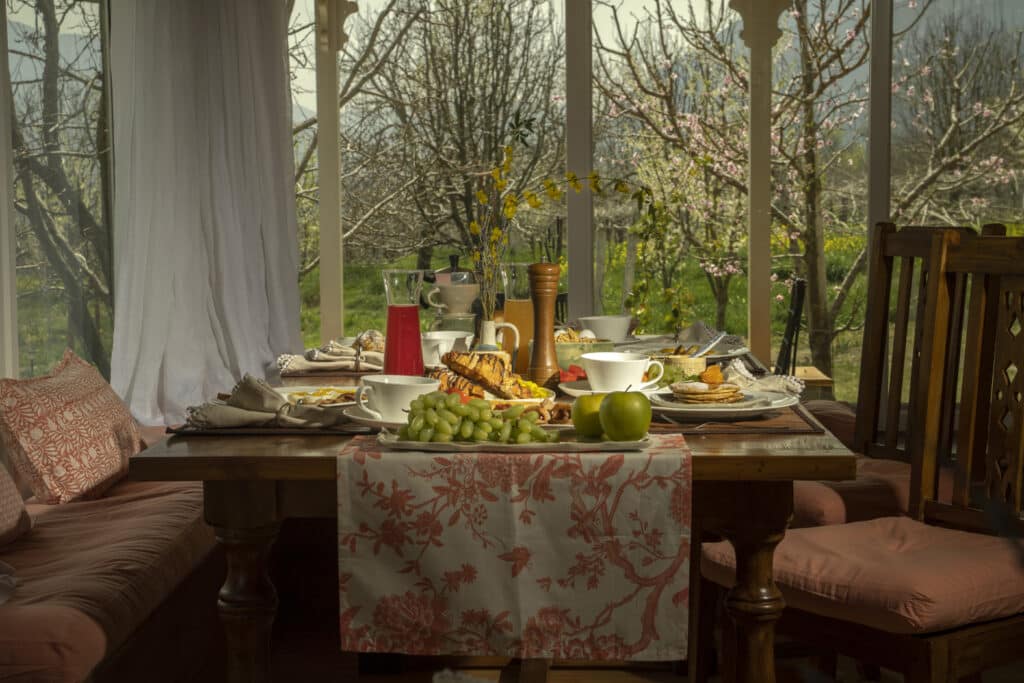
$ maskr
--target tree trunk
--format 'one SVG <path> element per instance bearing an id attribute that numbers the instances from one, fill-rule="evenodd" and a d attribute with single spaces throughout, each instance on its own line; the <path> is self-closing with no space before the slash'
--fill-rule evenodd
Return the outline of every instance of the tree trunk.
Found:
<path id="1" fill-rule="evenodd" d="M 417 257 L 416 268 L 419 270 L 431 270 L 434 247 L 432 246 L 424 246 L 417 249 Z"/>
<path id="2" fill-rule="evenodd" d="M 801 47 L 801 64 L 804 96 L 802 105 L 804 145 L 803 162 L 801 172 L 804 194 L 803 210 L 805 225 L 802 237 L 805 245 L 806 277 L 808 281 L 808 335 L 813 365 L 827 375 L 832 376 L 831 330 L 832 326 L 827 290 L 826 267 L 823 228 L 820 217 L 820 204 L 822 190 L 816 140 L 815 101 L 813 96 L 815 67 L 809 54 L 808 44 L 810 37 L 808 33 L 806 12 L 801 11 L 796 15 Z"/>
<path id="3" fill-rule="evenodd" d="M 726 314 L 729 301 L 729 279 L 727 278 L 720 281 L 714 292 L 716 304 L 716 315 L 715 328 L 720 331 L 726 330 Z"/>
<path id="4" fill-rule="evenodd" d="M 623 278 L 622 301 L 621 308 L 625 310 L 627 299 L 635 286 L 635 270 L 637 254 L 637 247 L 638 241 L 636 236 L 631 230 L 627 235 L 627 240 L 626 255 L 623 273 Z"/>

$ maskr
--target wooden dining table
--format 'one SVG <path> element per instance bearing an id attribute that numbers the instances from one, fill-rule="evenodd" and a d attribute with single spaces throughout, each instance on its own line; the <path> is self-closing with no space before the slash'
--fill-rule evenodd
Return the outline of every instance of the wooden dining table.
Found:
<path id="1" fill-rule="evenodd" d="M 268 556 L 284 518 L 334 518 L 337 513 L 336 458 L 350 436 L 311 434 L 307 435 L 172 436 L 131 458 L 129 476 L 136 480 L 203 481 L 205 517 L 226 554 L 227 574 L 217 602 L 227 638 L 227 679 L 233 682 L 257 682 L 270 680 L 271 630 L 277 607 L 277 595 L 268 573 Z M 784 600 L 773 580 L 773 551 L 783 537 L 793 509 L 793 480 L 847 480 L 855 477 L 855 456 L 831 434 L 824 431 L 811 434 L 689 434 L 685 440 L 692 452 L 694 542 L 704 533 L 715 533 L 733 543 L 737 561 L 737 583 L 726 595 L 724 607 L 735 623 L 735 680 L 743 683 L 771 683 L 774 679 L 774 626 L 784 609 Z M 693 566 L 690 596 L 698 594 L 699 571 Z M 690 627 L 691 657 L 697 627 Z"/>

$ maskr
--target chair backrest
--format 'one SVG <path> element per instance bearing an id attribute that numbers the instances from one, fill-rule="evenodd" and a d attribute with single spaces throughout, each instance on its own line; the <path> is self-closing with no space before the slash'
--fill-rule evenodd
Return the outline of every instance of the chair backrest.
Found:
<path id="1" fill-rule="evenodd" d="M 799 278 L 794 281 L 791 293 L 790 304 L 786 326 L 780 343 L 778 356 L 775 364 L 774 375 L 789 375 L 795 370 L 797 342 L 800 327 L 806 288 L 806 280 Z"/>
<path id="2" fill-rule="evenodd" d="M 925 337 L 924 314 L 928 265 L 931 254 L 933 236 L 940 233 L 974 234 L 969 228 L 897 227 L 891 223 L 878 223 L 867 257 L 869 275 L 855 433 L 855 450 L 869 456 L 909 461 L 910 453 L 901 433 L 901 426 L 908 432 L 913 429 L 915 398 L 920 393 L 922 378 L 919 365 L 921 343 Z M 944 437 L 951 446 L 952 433 L 950 428 Z M 956 328 L 960 323 L 955 320 L 950 323 Z"/>
<path id="3" fill-rule="evenodd" d="M 1024 477 L 1024 238 L 985 235 L 971 238 L 956 234 L 937 235 L 930 261 L 928 323 L 942 328 L 955 318 L 964 291 L 969 291 L 960 386 L 931 392 L 922 417 L 922 436 L 914 450 L 910 513 L 926 521 L 979 532 L 1020 533 L 1024 530 L 1021 518 Z M 938 501 L 938 453 L 942 447 L 936 430 L 943 418 L 938 404 L 955 400 L 958 393 L 960 405 L 956 442 L 956 463 L 952 501 Z M 922 349 L 922 366 L 932 373 L 942 372 L 952 340 L 935 334 Z"/>

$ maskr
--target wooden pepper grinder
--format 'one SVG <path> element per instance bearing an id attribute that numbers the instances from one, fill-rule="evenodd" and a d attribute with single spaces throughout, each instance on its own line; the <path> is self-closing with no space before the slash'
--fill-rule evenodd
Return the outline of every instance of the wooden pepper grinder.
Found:
<path id="1" fill-rule="evenodd" d="M 534 314 L 534 343 L 528 373 L 529 379 L 541 386 L 555 388 L 560 380 L 554 341 L 554 315 L 560 272 L 559 264 L 543 263 L 536 263 L 529 266 L 530 288 Z"/>

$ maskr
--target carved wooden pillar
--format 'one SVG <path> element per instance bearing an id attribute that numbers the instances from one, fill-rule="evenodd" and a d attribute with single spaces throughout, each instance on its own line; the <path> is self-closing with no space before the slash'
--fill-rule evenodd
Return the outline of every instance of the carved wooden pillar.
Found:
<path id="1" fill-rule="evenodd" d="M 730 6 L 743 17 L 742 37 L 750 52 L 749 96 L 750 100 L 749 127 L 749 169 L 748 192 L 749 207 L 748 274 L 748 340 L 751 351 L 766 364 L 771 361 L 770 332 L 771 313 L 770 274 L 771 261 L 770 244 L 771 214 L 771 127 L 772 49 L 781 34 L 778 25 L 779 14 L 792 4 L 791 0 L 730 0 Z"/>

